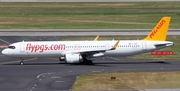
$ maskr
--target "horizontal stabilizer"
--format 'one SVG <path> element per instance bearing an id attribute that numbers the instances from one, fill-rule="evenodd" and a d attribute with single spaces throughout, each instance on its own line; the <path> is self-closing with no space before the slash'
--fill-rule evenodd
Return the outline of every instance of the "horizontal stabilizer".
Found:
<path id="1" fill-rule="evenodd" d="M 173 42 L 166 41 L 164 42 L 155 44 L 156 47 L 166 46 L 170 46 L 173 45 Z"/>

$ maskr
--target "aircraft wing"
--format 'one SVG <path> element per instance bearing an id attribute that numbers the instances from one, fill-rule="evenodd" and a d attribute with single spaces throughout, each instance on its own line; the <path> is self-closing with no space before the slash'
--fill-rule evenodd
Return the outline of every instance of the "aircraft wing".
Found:
<path id="1" fill-rule="evenodd" d="M 94 41 L 98 41 L 99 37 L 98 35 L 94 40 Z"/>
<path id="2" fill-rule="evenodd" d="M 75 51 L 67 51 L 62 54 L 66 54 L 69 53 L 76 54 L 78 53 L 83 54 L 87 54 L 88 55 L 102 52 L 106 52 L 108 50 L 77 50 Z"/>
<path id="3" fill-rule="evenodd" d="M 93 54 L 97 53 L 104 52 L 112 50 L 115 50 L 117 47 L 120 41 L 121 40 L 118 40 L 115 45 L 111 48 L 107 49 L 102 49 L 96 50 L 98 49 L 88 50 L 78 50 L 70 51 L 66 51 L 63 53 L 64 55 L 68 53 L 72 53 L 77 54 L 77 53 L 84 54 Z"/>

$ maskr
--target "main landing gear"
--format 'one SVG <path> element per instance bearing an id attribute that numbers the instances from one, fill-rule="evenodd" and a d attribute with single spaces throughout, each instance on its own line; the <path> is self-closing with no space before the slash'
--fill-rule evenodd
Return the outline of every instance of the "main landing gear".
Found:
<path id="1" fill-rule="evenodd" d="M 84 59 L 82 62 L 82 64 L 89 65 L 93 65 L 93 64 L 92 60 L 90 60 Z"/>
<path id="2" fill-rule="evenodd" d="M 20 65 L 24 65 L 23 59 L 24 60 L 25 59 L 21 58 L 21 60 Z"/>

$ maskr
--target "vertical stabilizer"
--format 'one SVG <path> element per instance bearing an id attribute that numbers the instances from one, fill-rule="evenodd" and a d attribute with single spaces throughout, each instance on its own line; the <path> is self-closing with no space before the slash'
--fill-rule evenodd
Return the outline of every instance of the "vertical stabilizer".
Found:
<path id="1" fill-rule="evenodd" d="M 165 41 L 166 39 L 166 37 L 168 30 L 171 17 L 163 17 L 154 28 L 148 35 L 144 40 L 154 40 Z"/>

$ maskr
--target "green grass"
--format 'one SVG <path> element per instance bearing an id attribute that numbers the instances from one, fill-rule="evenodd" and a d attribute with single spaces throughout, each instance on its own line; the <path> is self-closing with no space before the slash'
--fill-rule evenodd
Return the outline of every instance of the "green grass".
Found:
<path id="1" fill-rule="evenodd" d="M 144 89 L 178 89 L 180 85 L 180 72 L 178 71 L 174 71 L 168 72 L 169 71 L 165 72 L 109 72 L 97 73 L 93 73 L 85 74 L 78 76 L 72 88 L 72 90 L 118 90 L 122 89 L 121 90 Z M 115 80 L 111 80 L 111 77 L 116 77 L 116 79 Z"/>
<path id="2" fill-rule="evenodd" d="M 180 2 L 129 2 L 123 3 L 125 2 L 113 3 L 56 3 L 18 3 L 9 3 L 1 2 L 0 5 L 0 29 L 129 29 L 138 28 L 142 29 L 147 28 L 145 29 L 150 28 L 152 29 L 160 19 L 164 16 L 171 16 L 172 18 L 170 26 L 170 28 L 180 28 L 180 17 L 179 19 L 180 13 Z"/>
<path id="3" fill-rule="evenodd" d="M 146 59 L 161 60 L 179 60 L 180 58 L 180 50 L 179 45 L 180 47 L 180 41 L 179 43 L 180 36 L 167 36 L 167 41 L 171 41 L 174 42 L 174 45 L 169 47 L 167 47 L 163 49 L 160 50 L 165 51 L 165 50 L 169 51 L 173 51 L 174 54 L 172 55 L 151 55 L 151 53 L 150 52 L 137 55 L 131 56 L 128 57 L 135 59 Z M 113 40 L 111 39 L 119 40 L 117 39 L 124 40 L 131 40 L 142 39 L 146 36 L 100 36 L 99 40 Z M 70 37 L 62 38 L 58 40 L 63 40 L 61 41 L 66 40 L 95 40 L 93 39 L 97 36 L 90 36 L 86 37 L 88 36 L 82 37 L 84 36 L 79 37 L 75 37 L 71 36 Z"/>

